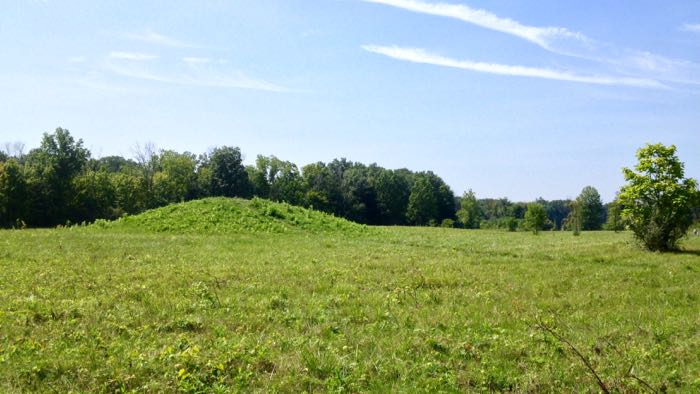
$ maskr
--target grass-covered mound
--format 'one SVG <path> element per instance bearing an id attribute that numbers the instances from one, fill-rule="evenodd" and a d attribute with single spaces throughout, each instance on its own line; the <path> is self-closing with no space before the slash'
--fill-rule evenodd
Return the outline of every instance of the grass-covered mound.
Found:
<path id="1" fill-rule="evenodd" d="M 151 232 L 200 233 L 224 234 L 233 233 L 278 233 L 298 231 L 319 232 L 336 232 L 353 233 L 366 231 L 365 226 L 318 211 L 257 198 L 251 200 L 218 197 L 190 201 L 153 209 L 137 215 L 124 217 L 113 222 L 99 221 L 93 226 L 102 228 L 132 230 L 141 230 Z"/>

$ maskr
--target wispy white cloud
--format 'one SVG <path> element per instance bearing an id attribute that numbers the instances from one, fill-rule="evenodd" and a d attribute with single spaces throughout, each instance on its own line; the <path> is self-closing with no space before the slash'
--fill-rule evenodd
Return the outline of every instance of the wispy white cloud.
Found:
<path id="1" fill-rule="evenodd" d="M 618 72 L 643 78 L 664 80 L 670 82 L 700 84 L 700 65 L 686 60 L 674 59 L 634 49 L 620 48 L 613 44 L 599 41 L 588 37 L 581 33 L 571 31 L 563 27 L 552 27 L 530 26 L 511 19 L 498 16 L 486 10 L 472 8 L 463 4 L 433 3 L 417 0 L 364 0 L 365 2 L 381 4 L 419 13 L 451 18 L 492 30 L 512 35 L 537 45 L 546 50 L 556 54 L 581 58 L 614 67 Z M 684 26 L 692 30 L 696 25 L 686 25 Z"/>
<path id="2" fill-rule="evenodd" d="M 561 27 L 538 27 L 525 25 L 511 19 L 500 17 L 486 10 L 472 8 L 464 4 L 430 3 L 414 0 L 363 0 L 367 2 L 387 5 L 419 13 L 452 18 L 476 25 L 485 28 L 513 35 L 534 43 L 546 49 L 551 49 L 552 43 L 559 39 L 568 39 L 586 42 L 587 38 L 580 33 L 576 33 Z"/>
<path id="3" fill-rule="evenodd" d="M 685 60 L 679 59 L 674 59 L 648 52 L 629 49 L 617 49 L 613 47 L 609 47 L 607 51 L 601 50 L 601 57 L 591 59 L 607 65 L 622 73 L 666 81 L 674 83 L 700 85 L 700 64 Z"/>
<path id="4" fill-rule="evenodd" d="M 158 45 L 173 47 L 196 47 L 196 45 L 174 38 L 163 35 L 150 30 L 148 30 L 138 33 L 126 33 L 122 35 L 129 39 L 148 43 Z"/>
<path id="5" fill-rule="evenodd" d="M 700 33 L 700 23 L 695 24 L 691 24 L 687 23 L 680 27 L 680 30 L 690 32 L 696 33 Z"/>
<path id="6" fill-rule="evenodd" d="M 598 75 L 582 75 L 571 72 L 540 68 L 479 62 L 467 60 L 458 60 L 430 53 L 422 49 L 369 45 L 365 45 L 362 49 L 392 58 L 409 62 L 427 64 L 493 74 L 512 76 L 528 77 L 602 85 L 620 85 L 647 88 L 665 88 L 667 87 L 655 80 L 640 78 L 632 78 Z"/>
<path id="7" fill-rule="evenodd" d="M 119 76 L 171 84 L 206 87 L 248 89 L 272 92 L 292 92 L 290 89 L 262 79 L 251 77 L 238 70 L 223 70 L 208 66 L 183 68 L 180 62 L 180 67 L 163 65 L 159 66 L 144 62 L 130 61 L 134 59 L 126 57 L 116 58 L 110 55 L 105 65 L 108 70 Z M 200 61 L 198 65 L 207 65 Z"/>
<path id="8" fill-rule="evenodd" d="M 158 56 L 150 54 L 131 52 L 111 51 L 108 58 L 115 59 L 124 60 L 139 61 L 151 60 L 159 58 Z"/>
<path id="9" fill-rule="evenodd" d="M 192 66 L 197 65 L 207 64 L 212 62 L 213 61 L 211 58 L 203 57 L 185 57 L 181 60 L 187 64 Z"/>

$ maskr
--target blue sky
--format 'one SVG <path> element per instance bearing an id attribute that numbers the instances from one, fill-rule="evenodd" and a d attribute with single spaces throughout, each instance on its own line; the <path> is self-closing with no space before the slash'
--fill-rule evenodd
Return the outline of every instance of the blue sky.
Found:
<path id="1" fill-rule="evenodd" d="M 471 187 L 479 197 L 507 197 L 513 200 L 575 197 L 585 185 L 594 185 L 608 202 L 623 183 L 620 167 L 634 165 L 634 151 L 648 141 L 677 145 L 688 176 L 700 178 L 700 1 L 514 1 L 350 0 L 158 1 L 3 1 L 0 16 L 0 113 L 0 142 L 23 141 L 29 148 L 37 146 L 43 132 L 65 126 L 98 156 L 117 154 L 131 157 L 134 144 L 152 141 L 160 148 L 200 153 L 218 145 L 240 146 L 250 163 L 257 154 L 274 155 L 301 165 L 341 157 L 386 167 L 436 171 L 459 194 Z"/>

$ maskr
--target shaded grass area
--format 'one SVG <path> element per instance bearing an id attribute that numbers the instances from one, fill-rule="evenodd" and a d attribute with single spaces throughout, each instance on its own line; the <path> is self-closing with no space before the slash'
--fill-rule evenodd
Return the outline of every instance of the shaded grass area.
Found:
<path id="1" fill-rule="evenodd" d="M 0 231 L 0 391 L 137 391 L 141 392 L 320 391 L 556 391 L 599 391 L 595 379 L 568 346 L 536 325 L 540 321 L 577 347 L 612 391 L 648 391 L 633 375 L 659 391 L 692 392 L 700 391 L 700 262 L 698 238 L 686 242 L 687 253 L 669 254 L 647 253 L 635 248 L 628 233 L 591 232 L 573 238 L 570 233 L 527 234 L 430 228 L 371 228 L 360 234 L 294 232 L 279 234 L 199 235 L 133 233 L 100 229 Z"/>

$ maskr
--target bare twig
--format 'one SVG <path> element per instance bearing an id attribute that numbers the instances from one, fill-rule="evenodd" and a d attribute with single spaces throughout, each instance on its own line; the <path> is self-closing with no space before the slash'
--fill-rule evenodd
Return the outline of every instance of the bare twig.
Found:
<path id="1" fill-rule="evenodd" d="M 653 393 L 657 393 L 658 391 L 654 389 L 651 385 L 633 373 L 634 363 L 631 363 L 625 374 L 624 374 L 622 378 L 631 378 L 635 380 L 641 384 Z M 606 337 L 602 337 L 602 340 L 606 342 L 608 346 L 616 352 L 619 356 L 624 358 L 625 354 L 612 342 Z"/>
<path id="2" fill-rule="evenodd" d="M 555 333 L 551 327 L 550 327 L 539 318 L 537 318 L 537 327 L 553 335 L 557 339 L 566 344 L 571 348 L 584 363 L 597 379 L 599 386 L 602 381 L 585 357 L 567 340 L 559 334 Z M 640 377 L 634 374 L 634 363 L 633 361 L 621 376 L 621 379 L 625 379 L 630 378 L 635 380 L 646 389 L 653 393 L 658 393 L 658 390 L 654 389 L 650 384 Z M 625 353 L 620 349 L 611 341 L 606 337 L 604 335 L 601 339 L 620 357 L 625 358 Z M 636 327 L 641 331 L 646 331 L 640 326 Z M 550 311 L 550 313 L 556 314 L 556 311 Z M 561 322 L 565 327 L 565 323 Z"/>
<path id="3" fill-rule="evenodd" d="M 642 379 L 634 374 L 633 371 L 633 363 L 628 370 L 626 377 L 629 377 L 634 379 L 648 389 L 653 393 L 657 393 L 657 389 L 656 391 L 652 386 Z"/>
<path id="4" fill-rule="evenodd" d="M 562 336 L 557 333 L 550 327 L 545 323 L 539 319 L 536 321 L 536 326 L 554 337 L 561 342 L 567 345 L 578 357 L 584 364 L 591 373 L 595 378 L 599 387 L 604 393 L 609 394 L 610 392 L 605 384 L 589 361 L 572 343 Z"/>

